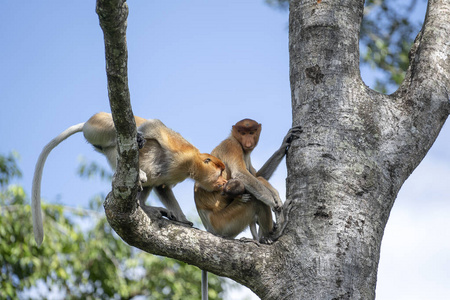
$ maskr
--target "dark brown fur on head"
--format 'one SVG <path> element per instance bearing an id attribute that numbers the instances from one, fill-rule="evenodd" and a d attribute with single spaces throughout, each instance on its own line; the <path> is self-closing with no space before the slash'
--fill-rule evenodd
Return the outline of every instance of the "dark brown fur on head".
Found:
<path id="1" fill-rule="evenodd" d="M 243 119 L 235 124 L 233 127 L 237 129 L 239 131 L 243 130 L 248 131 L 255 131 L 259 128 L 261 124 L 251 119 Z"/>
<path id="2" fill-rule="evenodd" d="M 240 180 L 236 179 L 231 179 L 229 180 L 228 180 L 223 189 L 223 190 L 222 194 L 228 196 L 232 198 L 240 196 L 245 193 L 245 187 L 243 183 Z"/>

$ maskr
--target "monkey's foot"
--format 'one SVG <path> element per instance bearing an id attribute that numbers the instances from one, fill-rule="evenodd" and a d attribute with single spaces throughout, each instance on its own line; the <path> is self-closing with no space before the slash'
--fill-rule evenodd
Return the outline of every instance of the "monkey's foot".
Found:
<path id="1" fill-rule="evenodd" d="M 249 238 L 243 237 L 239 239 L 239 241 L 247 243 L 253 243 L 257 245 L 258 246 L 260 246 L 260 242 L 259 242 L 256 240 Z"/>
<path id="2" fill-rule="evenodd" d="M 176 221 L 189 226 L 191 227 L 194 226 L 194 223 L 193 223 L 187 219 L 186 220 L 186 216 L 182 213 L 180 214 L 179 215 L 175 217 L 174 221 Z"/>
<path id="3" fill-rule="evenodd" d="M 185 218 L 176 218 L 172 220 L 188 226 L 191 227 L 193 226 L 193 223 L 189 221 Z"/>
<path id="4" fill-rule="evenodd" d="M 268 237 L 261 237 L 259 242 L 262 244 L 267 244 L 269 245 L 273 243 L 275 241 Z"/>
<path id="5" fill-rule="evenodd" d="M 273 232 L 271 235 L 272 240 L 277 241 L 283 233 L 287 225 L 289 213 L 292 208 L 292 202 L 288 200 L 285 204 L 285 208 L 279 214 L 275 214 L 276 219 L 276 223 L 274 223 L 274 227 Z"/>
<path id="6" fill-rule="evenodd" d="M 183 225 L 191 227 L 193 226 L 193 223 L 188 220 L 187 219 L 182 213 L 177 216 L 176 214 L 170 211 L 169 211 L 172 216 L 171 218 L 167 217 L 172 221 L 174 221 L 182 224 Z"/>
<path id="7" fill-rule="evenodd" d="M 142 205 L 141 208 L 149 217 L 151 219 L 160 219 L 163 217 L 165 217 L 170 220 L 176 220 L 176 218 L 174 214 L 170 211 L 165 208 L 159 207 L 154 207 L 146 205 Z"/>

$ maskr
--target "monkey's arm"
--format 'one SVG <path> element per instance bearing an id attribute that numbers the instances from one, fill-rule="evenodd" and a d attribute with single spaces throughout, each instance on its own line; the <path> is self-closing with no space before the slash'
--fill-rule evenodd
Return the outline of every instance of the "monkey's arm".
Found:
<path id="1" fill-rule="evenodd" d="M 293 140 L 298 138 L 303 131 L 299 125 L 290 129 L 284 138 L 282 143 L 279 149 L 274 152 L 274 153 L 261 168 L 256 174 L 257 177 L 264 177 L 267 181 L 271 177 L 278 166 L 286 154 Z"/>
<path id="2" fill-rule="evenodd" d="M 282 206 L 282 202 L 273 195 L 270 190 L 245 168 L 245 165 L 242 165 L 237 162 L 233 164 L 228 164 L 229 168 L 231 172 L 231 177 L 242 181 L 244 185 L 247 192 L 251 194 L 257 199 L 261 201 L 267 205 L 276 209 L 277 210 Z"/>

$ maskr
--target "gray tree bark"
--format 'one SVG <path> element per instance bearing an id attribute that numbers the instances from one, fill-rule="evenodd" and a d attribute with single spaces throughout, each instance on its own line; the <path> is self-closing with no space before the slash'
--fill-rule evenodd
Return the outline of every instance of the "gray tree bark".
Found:
<path id="1" fill-rule="evenodd" d="M 382 95 L 368 88 L 360 79 L 358 39 L 364 4 L 364 0 L 291 0 L 289 28 L 290 74 L 292 95 L 293 125 L 303 127 L 302 137 L 293 142 L 287 157 L 288 174 L 287 183 L 287 200 L 283 207 L 288 222 L 281 237 L 271 245 L 261 245 L 234 240 L 226 240 L 197 229 L 184 227 L 164 219 L 149 219 L 138 207 L 136 197 L 138 189 L 136 132 L 129 102 L 126 68 L 127 59 L 125 38 L 127 7 L 124 0 L 97 0 L 97 12 L 105 35 L 106 59 L 110 100 L 119 139 L 120 159 L 112 190 L 105 202 L 106 215 L 112 227 L 127 243 L 148 252 L 181 260 L 213 273 L 231 278 L 248 287 L 263 299 L 374 299 L 381 241 L 390 211 L 401 186 L 429 150 L 450 112 L 450 0 L 430 0 L 424 25 L 415 41 L 410 54 L 410 67 L 401 87 L 393 95 Z"/>

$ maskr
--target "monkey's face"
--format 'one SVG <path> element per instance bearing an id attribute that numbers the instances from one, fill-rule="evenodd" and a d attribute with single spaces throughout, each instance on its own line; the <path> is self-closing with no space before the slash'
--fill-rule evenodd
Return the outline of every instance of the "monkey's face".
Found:
<path id="1" fill-rule="evenodd" d="M 245 153 L 252 151 L 256 146 L 258 142 L 261 131 L 261 124 L 259 124 L 255 121 L 247 119 L 244 119 L 232 127 L 232 134 L 241 145 Z"/>
<path id="2" fill-rule="evenodd" d="M 222 175 L 223 171 L 225 170 L 225 166 L 222 161 L 215 157 L 208 154 L 200 154 L 201 162 L 195 178 L 194 178 L 200 186 L 204 189 L 208 191 L 217 191 L 221 190 L 227 181 Z"/>

